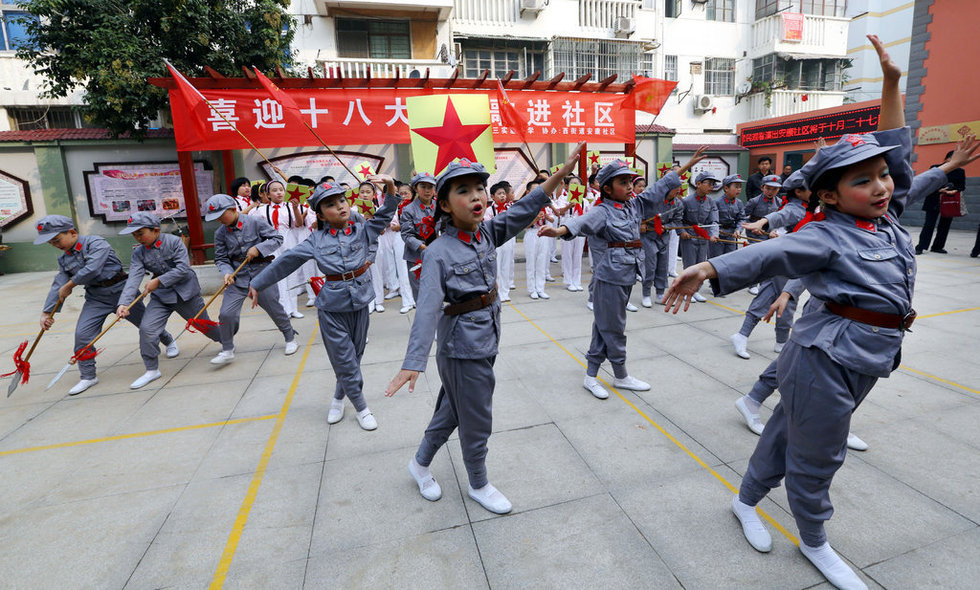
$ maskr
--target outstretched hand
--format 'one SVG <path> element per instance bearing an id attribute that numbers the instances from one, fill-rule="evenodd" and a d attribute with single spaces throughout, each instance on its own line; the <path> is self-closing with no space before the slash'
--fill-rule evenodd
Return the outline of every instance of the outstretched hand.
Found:
<path id="1" fill-rule="evenodd" d="M 682 302 L 684 311 L 688 310 L 693 296 L 700 288 L 705 280 L 714 278 L 718 275 L 710 262 L 703 262 L 696 265 L 687 267 L 674 281 L 664 295 L 665 313 L 670 312 L 672 307 L 675 315 L 681 308 Z"/>
<path id="2" fill-rule="evenodd" d="M 948 163 L 955 169 L 962 167 L 975 161 L 980 158 L 980 154 L 976 151 L 980 148 L 980 144 L 975 135 L 970 134 L 957 143 L 956 147 L 951 156 Z"/>
<path id="3" fill-rule="evenodd" d="M 385 397 L 392 397 L 399 389 L 407 383 L 409 384 L 409 393 L 414 392 L 416 382 L 420 373 L 416 371 L 401 369 L 396 375 L 385 389 Z"/>
<path id="4" fill-rule="evenodd" d="M 879 58 L 883 75 L 885 79 L 896 81 L 901 78 L 902 71 L 900 67 L 894 62 L 889 54 L 885 49 L 883 44 L 878 36 L 870 33 L 867 37 L 876 51 Z"/>
<path id="5" fill-rule="evenodd" d="M 783 291 L 778 298 L 772 303 L 762 320 L 768 323 L 774 314 L 777 318 L 781 318 L 791 297 L 789 293 Z"/>

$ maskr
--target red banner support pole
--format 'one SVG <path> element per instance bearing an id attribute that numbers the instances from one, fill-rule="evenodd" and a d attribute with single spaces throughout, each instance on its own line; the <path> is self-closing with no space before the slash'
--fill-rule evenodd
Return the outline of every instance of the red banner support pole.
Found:
<path id="1" fill-rule="evenodd" d="M 231 184 L 237 176 L 236 173 L 233 155 L 231 150 L 221 150 L 222 166 L 224 174 L 224 188 L 225 192 L 230 191 Z M 237 195 L 232 195 L 230 196 L 234 197 Z"/>
<path id="2" fill-rule="evenodd" d="M 588 191 L 589 185 L 588 179 L 589 177 L 588 156 L 588 146 L 586 145 L 582 150 L 580 154 L 578 170 L 578 175 Z"/>
<path id="3" fill-rule="evenodd" d="M 190 236 L 191 260 L 192 264 L 203 264 L 205 260 L 202 218 L 200 214 L 201 210 L 198 197 L 196 180 L 191 152 L 185 151 L 178 151 L 178 160 L 185 205 L 185 212 Z"/>

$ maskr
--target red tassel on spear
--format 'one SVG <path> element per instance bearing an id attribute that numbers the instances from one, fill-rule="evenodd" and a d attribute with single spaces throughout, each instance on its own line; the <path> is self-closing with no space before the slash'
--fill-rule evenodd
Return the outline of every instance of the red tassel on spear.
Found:
<path id="1" fill-rule="evenodd" d="M 7 377 L 19 373 L 22 377 L 19 382 L 25 384 L 28 382 L 30 370 L 30 362 L 22 358 L 22 354 L 25 350 L 29 342 L 25 340 L 19 345 L 14 354 L 13 360 L 15 365 L 15 370 L 0 375 L 0 377 Z"/>
<path id="2" fill-rule="evenodd" d="M 212 320 L 200 318 L 193 318 L 187 321 L 186 328 L 188 331 L 193 332 L 197 331 L 203 334 L 207 334 L 211 329 L 221 324 Z"/>
<path id="3" fill-rule="evenodd" d="M 76 362 L 80 361 L 84 361 L 93 359 L 105 349 L 99 349 L 97 351 L 94 347 L 86 346 L 81 348 L 73 355 L 72 359 Z"/>
<path id="4" fill-rule="evenodd" d="M 47 329 L 42 327 L 30 348 L 25 355 L 23 353 L 27 345 L 27 340 L 20 344 L 14 354 L 15 371 L 0 376 L 3 377 L 15 375 L 8 387 L 7 397 L 9 397 L 20 383 L 26 384 L 29 380 L 30 370 L 31 366 L 29 360 L 46 330 Z M 63 297 L 59 299 L 52 312 L 52 315 L 59 312 L 64 301 Z"/>
<path id="5" fill-rule="evenodd" d="M 662 235 L 664 231 L 663 224 L 660 216 L 658 214 L 654 219 L 654 230 L 658 236 Z"/>
<path id="6" fill-rule="evenodd" d="M 315 296 L 318 296 L 320 291 L 325 283 L 325 277 L 320 276 L 316 276 L 311 278 L 309 282 L 313 291 Z"/>
<path id="7" fill-rule="evenodd" d="M 703 228 L 696 224 L 693 224 L 691 227 L 692 231 L 698 236 L 704 239 L 710 239 L 711 237 L 707 231 Z"/>

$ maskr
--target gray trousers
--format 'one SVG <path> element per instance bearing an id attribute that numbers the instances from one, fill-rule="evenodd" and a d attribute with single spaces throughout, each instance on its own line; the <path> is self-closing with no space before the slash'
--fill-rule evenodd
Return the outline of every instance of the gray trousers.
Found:
<path id="1" fill-rule="evenodd" d="M 334 399 L 340 401 L 346 396 L 358 412 L 368 408 L 362 393 L 363 379 L 360 364 L 365 349 L 369 324 L 369 311 L 366 307 L 360 310 L 349 312 L 334 312 L 319 310 L 318 314 L 321 336 L 336 379 Z"/>
<path id="2" fill-rule="evenodd" d="M 101 332 L 106 318 L 116 312 L 118 304 L 105 302 L 86 298 L 76 324 L 74 346 L 76 352 L 91 341 Z M 77 363 L 79 368 L 81 379 L 91 380 L 96 378 L 96 358 L 82 360 Z M 130 308 L 130 315 L 125 319 L 139 329 L 146 309 L 141 300 Z M 166 346 L 173 342 L 173 336 L 164 330 L 158 340 Z"/>
<path id="3" fill-rule="evenodd" d="M 241 308 L 248 294 L 248 288 L 238 286 L 233 284 L 225 288 L 221 308 L 219 314 L 219 332 L 223 351 L 234 351 L 234 344 L 233 339 L 239 328 Z M 291 324 L 290 319 L 279 301 L 277 288 L 272 286 L 257 292 L 257 303 L 269 316 L 283 335 L 287 342 L 292 341 L 295 333 Z"/>
<path id="4" fill-rule="evenodd" d="M 416 461 L 423 466 L 429 466 L 436 453 L 458 427 L 460 446 L 470 486 L 476 490 L 488 484 L 485 460 L 487 453 L 487 442 L 492 432 L 492 400 L 495 384 L 494 365 L 495 357 L 484 359 L 452 359 L 437 354 L 436 358 L 439 375 L 442 383 L 433 415 L 416 455 Z"/>
<path id="5" fill-rule="evenodd" d="M 616 378 L 623 378 L 629 375 L 625 367 L 626 357 L 626 337 L 625 333 L 626 319 L 626 306 L 633 286 L 616 285 L 596 278 L 593 282 L 593 307 L 594 319 L 590 347 L 586 355 L 588 364 L 587 375 L 597 376 L 599 368 L 603 361 L 608 359 L 612 365 Z"/>
<path id="6" fill-rule="evenodd" d="M 750 336 L 754 328 L 765 315 L 772 304 L 779 296 L 788 279 L 784 277 L 778 276 L 765 281 L 760 285 L 759 292 L 754 298 L 746 312 L 742 327 L 739 333 L 746 337 Z M 784 343 L 788 340 L 790 331 L 794 323 L 794 317 L 797 304 L 796 299 L 790 299 L 781 317 L 776 318 L 775 334 L 777 342 Z"/>
<path id="7" fill-rule="evenodd" d="M 642 284 L 642 295 L 647 298 L 651 293 L 651 287 L 655 287 L 657 294 L 662 294 L 665 290 L 667 285 L 668 265 L 668 249 L 666 244 L 660 244 L 657 239 L 644 237 L 654 232 L 647 232 L 641 236 L 644 253 L 644 270 Z"/>
<path id="8" fill-rule="evenodd" d="M 846 443 L 851 416 L 877 381 L 875 377 L 849 370 L 837 364 L 817 347 L 803 348 L 791 340 L 777 359 L 777 373 L 781 399 L 760 438 L 741 483 L 739 497 L 742 502 L 754 506 L 785 477 L 788 501 L 803 540 L 808 546 L 815 547 L 826 541 L 824 523 L 834 514 L 828 491 L 834 475 L 846 457 Z"/>
<path id="9" fill-rule="evenodd" d="M 763 372 L 753 386 L 748 395 L 753 400 L 761 404 L 778 388 L 777 367 L 778 357 L 777 360 L 772 361 Z"/>
<path id="10" fill-rule="evenodd" d="M 146 308 L 139 326 L 140 330 L 140 352 L 147 371 L 157 370 L 159 366 L 159 343 L 163 338 L 167 321 L 172 313 L 176 312 L 186 320 L 194 317 L 204 306 L 203 298 L 199 295 L 188 301 L 178 298 L 176 304 L 166 304 L 151 295 L 151 299 Z M 213 328 L 203 335 L 213 341 L 220 342 L 220 337 L 217 330 Z M 206 320 L 210 319 L 206 311 L 199 317 Z"/>
<path id="11" fill-rule="evenodd" d="M 686 268 L 707 260 L 708 258 L 708 248 L 709 242 L 699 238 L 693 238 L 689 239 L 680 239 L 680 248 L 683 265 Z"/>
<path id="12" fill-rule="evenodd" d="M 419 284 L 420 280 L 419 275 L 415 274 L 419 271 L 416 271 L 411 270 L 418 262 L 404 261 L 402 262 L 407 265 L 408 271 L 408 276 L 409 284 L 411 288 L 414 300 L 418 301 Z"/>

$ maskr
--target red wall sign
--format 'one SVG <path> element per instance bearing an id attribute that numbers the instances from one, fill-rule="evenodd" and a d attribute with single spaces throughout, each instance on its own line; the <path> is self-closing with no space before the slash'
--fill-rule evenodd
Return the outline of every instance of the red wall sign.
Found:
<path id="1" fill-rule="evenodd" d="M 501 124 L 496 91 L 485 90 L 373 89 L 368 90 L 344 89 L 291 89 L 287 91 L 299 105 L 305 120 L 328 145 L 410 143 L 406 98 L 419 95 L 483 93 L 489 95 L 494 138 L 497 142 L 520 142 L 514 130 Z M 290 124 L 283 114 L 281 105 L 262 90 L 203 90 L 203 94 L 213 106 L 210 115 L 205 122 L 206 137 L 200 135 L 191 120 L 192 113 L 177 90 L 170 90 L 170 96 L 178 151 L 239 149 L 250 147 L 225 119 L 232 123 L 259 147 L 286 147 L 319 146 L 319 141 L 304 127 Z M 635 141 L 634 109 L 623 106 L 629 94 L 572 92 L 520 91 L 510 90 L 507 97 L 528 119 L 527 141 L 539 143 L 574 143 L 582 140 L 631 143 Z"/>
<path id="2" fill-rule="evenodd" d="M 822 137 L 826 140 L 835 140 L 846 134 L 857 134 L 873 132 L 877 129 L 880 107 L 874 106 L 865 108 L 826 115 L 766 125 L 744 128 L 741 132 L 740 144 L 746 148 L 808 142 Z"/>

